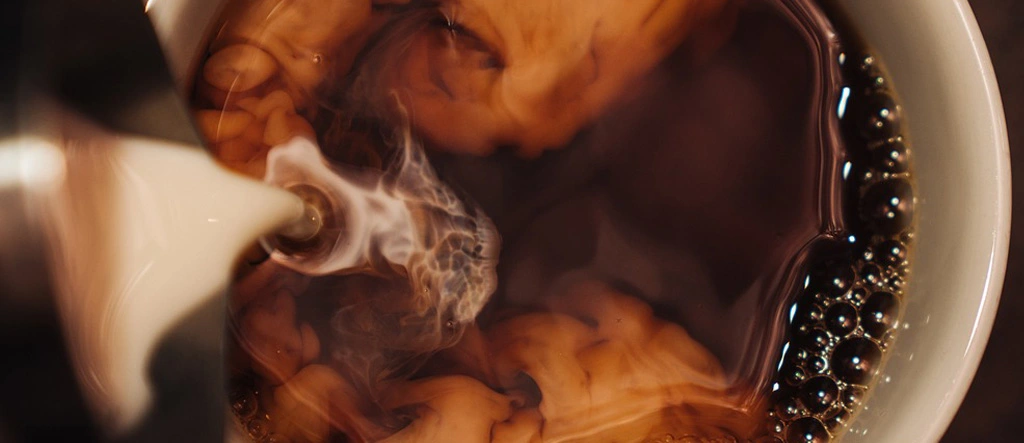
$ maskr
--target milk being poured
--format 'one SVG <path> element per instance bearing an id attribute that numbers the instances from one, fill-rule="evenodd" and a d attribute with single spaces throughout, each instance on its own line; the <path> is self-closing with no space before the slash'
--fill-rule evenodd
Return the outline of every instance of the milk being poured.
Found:
<path id="1" fill-rule="evenodd" d="M 46 223 L 54 236 L 54 276 L 57 283 L 59 304 L 77 375 L 93 410 L 114 430 L 125 430 L 138 422 L 151 402 L 151 388 L 146 378 L 147 365 L 157 341 L 170 327 L 204 302 L 221 295 L 240 252 L 259 237 L 301 217 L 304 203 L 296 196 L 222 169 L 202 149 L 147 139 L 114 136 L 87 125 L 77 125 L 66 131 L 62 140 L 39 141 L 37 148 L 58 154 L 53 162 L 66 172 L 45 197 Z"/>

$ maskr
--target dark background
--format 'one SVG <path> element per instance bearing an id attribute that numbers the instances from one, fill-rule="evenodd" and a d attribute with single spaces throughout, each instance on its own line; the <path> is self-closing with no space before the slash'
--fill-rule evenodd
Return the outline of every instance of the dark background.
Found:
<path id="1" fill-rule="evenodd" d="M 981 365 L 966 399 L 944 438 L 942 443 L 969 442 L 1018 442 L 1024 425 L 1021 415 L 1024 405 L 1024 352 L 1020 345 L 1024 320 L 1024 273 L 1017 272 L 1024 264 L 1024 207 L 1024 97 L 1024 0 L 970 0 L 987 43 L 999 82 L 1008 128 L 1013 171 L 1015 175 L 1013 187 L 1013 204 L 1016 213 L 1013 218 L 1008 268 L 1002 298 L 993 331 Z"/>

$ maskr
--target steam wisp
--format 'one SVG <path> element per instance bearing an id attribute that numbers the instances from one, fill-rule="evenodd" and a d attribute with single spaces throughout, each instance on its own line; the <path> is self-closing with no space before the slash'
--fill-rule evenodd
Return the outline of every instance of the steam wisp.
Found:
<path id="1" fill-rule="evenodd" d="M 419 146 L 415 144 L 410 134 L 406 131 L 401 137 L 397 161 L 386 171 L 361 171 L 329 166 L 315 143 L 303 137 L 296 137 L 286 144 L 272 149 L 269 154 L 266 181 L 277 186 L 321 194 L 310 205 L 320 210 L 324 219 L 318 237 L 328 237 L 318 251 L 292 253 L 280 250 L 273 252 L 273 259 L 294 270 L 309 275 L 335 274 L 386 268 L 408 276 L 414 296 L 411 306 L 416 313 L 434 312 L 449 322 L 464 323 L 472 321 L 496 288 L 497 280 L 495 271 L 500 245 L 500 238 L 496 229 L 486 215 L 465 205 L 436 175 Z"/>

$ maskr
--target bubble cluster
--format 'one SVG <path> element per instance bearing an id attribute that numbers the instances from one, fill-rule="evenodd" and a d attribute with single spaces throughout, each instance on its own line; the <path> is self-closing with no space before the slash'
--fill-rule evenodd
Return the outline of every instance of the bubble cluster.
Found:
<path id="1" fill-rule="evenodd" d="M 850 232 L 838 233 L 827 254 L 812 262 L 803 291 L 798 295 L 792 307 L 788 341 L 779 368 L 768 414 L 768 434 L 789 443 L 804 442 L 829 443 L 841 434 L 861 407 L 882 366 L 899 324 L 905 283 L 908 277 L 915 205 L 910 146 L 902 131 L 901 108 L 878 61 L 872 55 L 851 55 L 848 51 L 841 60 L 844 81 L 850 92 L 849 101 L 841 122 L 851 172 L 846 181 L 847 209 L 844 221 Z"/>
<path id="2" fill-rule="evenodd" d="M 231 388 L 229 395 L 229 400 L 232 412 L 240 425 L 237 429 L 243 430 L 252 442 L 259 443 L 273 443 L 288 442 L 289 440 L 282 436 L 272 433 L 270 429 L 270 413 L 262 406 L 261 395 L 261 390 L 257 387 L 254 379 L 249 376 L 236 376 L 230 384 Z"/>

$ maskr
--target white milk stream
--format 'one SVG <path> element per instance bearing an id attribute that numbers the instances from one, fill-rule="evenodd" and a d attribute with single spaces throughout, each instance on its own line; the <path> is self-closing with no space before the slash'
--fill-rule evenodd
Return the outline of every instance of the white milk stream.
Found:
<path id="1" fill-rule="evenodd" d="M 44 215 L 41 219 L 54 240 L 52 267 L 65 331 L 80 383 L 93 410 L 104 426 L 115 432 L 128 430 L 142 418 L 153 397 L 147 378 L 147 365 L 155 347 L 171 327 L 224 290 L 240 252 L 272 232 L 311 232 L 308 209 L 298 195 L 222 169 L 203 149 L 144 139 L 114 136 L 68 118 L 63 124 L 59 141 L 37 140 L 33 145 L 51 164 L 38 166 L 55 172 L 53 183 L 43 195 Z M 335 220 L 345 220 L 327 252 L 299 259 L 276 251 L 272 258 L 305 274 L 319 275 L 365 268 L 377 257 L 406 271 L 413 289 L 408 308 L 421 318 L 416 338 L 426 353 L 444 346 L 447 330 L 472 321 L 495 289 L 500 236 L 485 214 L 465 205 L 438 178 L 407 130 L 402 137 L 400 160 L 386 171 L 356 178 L 354 171 L 332 170 L 313 141 L 298 138 L 271 150 L 266 181 L 278 186 L 310 185 L 326 194 Z"/>
<path id="2" fill-rule="evenodd" d="M 158 341 L 174 324 L 207 301 L 223 293 L 238 255 L 261 236 L 274 231 L 303 215 L 302 201 L 292 194 L 220 168 L 203 149 L 143 139 L 116 137 L 85 127 L 66 131 L 64 141 L 36 143 L 37 149 L 59 153 L 54 168 L 65 170 L 64 178 L 48 193 L 43 221 L 55 237 L 53 273 L 57 284 L 59 302 L 73 359 L 87 399 L 99 418 L 116 433 L 137 424 L 151 402 L 151 389 L 146 378 L 147 363 Z"/>

